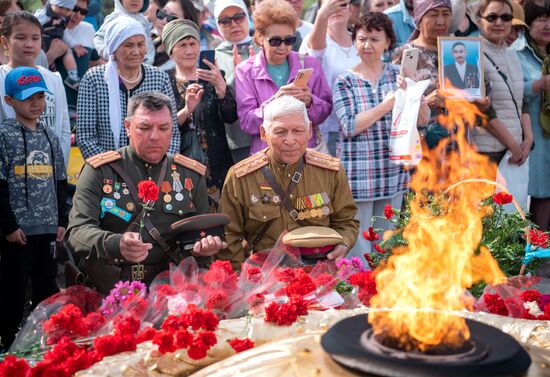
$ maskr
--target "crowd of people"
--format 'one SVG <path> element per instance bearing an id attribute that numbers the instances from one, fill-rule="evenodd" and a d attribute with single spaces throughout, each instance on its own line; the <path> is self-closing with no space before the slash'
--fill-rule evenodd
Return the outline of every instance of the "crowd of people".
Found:
<path id="1" fill-rule="evenodd" d="M 159 211 L 150 216 L 162 237 L 170 239 L 168 225 L 187 216 L 220 212 L 230 215 L 226 243 L 216 236 L 197 241 L 190 255 L 208 258 L 214 254 L 237 265 L 251 252 L 272 246 L 282 231 L 305 225 L 329 226 L 340 232 L 344 241 L 328 257 L 370 253 L 371 243 L 358 236 L 374 216 L 383 216 L 386 204 L 399 209 L 408 190 L 411 172 L 389 160 L 389 144 L 396 90 L 407 85 L 399 70 L 406 50 L 419 49 L 418 62 L 412 80 L 431 80 L 420 105 L 417 125 L 426 147 L 433 148 L 450 133 L 438 123 L 438 116 L 446 111 L 439 80 L 438 36 L 480 37 L 483 54 L 478 57 L 484 74 L 485 97 L 473 101 L 487 118 L 486 126 L 473 126 L 470 143 L 498 165 L 509 151 L 509 163 L 529 168 L 530 213 L 535 224 L 546 232 L 550 224 L 550 132 L 550 0 L 319 0 L 304 10 L 304 0 L 210 0 L 115 0 L 114 11 L 101 18 L 99 0 L 49 0 L 32 14 L 19 1 L 1 0 L 0 103 L 0 224 L 2 234 L 0 265 L 0 302 L 15 303 L 0 315 L 0 340 L 5 347 L 11 343 L 22 317 L 28 279 L 32 281 L 34 305 L 58 289 L 51 281 L 57 270 L 50 253 L 64 238 L 76 253 L 102 261 L 102 266 L 117 266 L 116 277 L 152 279 L 171 259 L 169 246 L 155 237 L 137 238 L 128 225 L 142 214 L 125 178 L 110 167 L 115 163 L 133 179 L 158 180 L 161 194 Z M 75 144 L 87 163 L 80 176 L 69 221 L 66 214 L 67 167 L 75 163 L 70 152 Z M 453 44 L 453 55 L 465 57 L 464 44 Z M 464 82 L 468 67 L 455 71 L 456 80 Z M 306 83 L 296 80 L 300 71 L 311 74 Z"/>

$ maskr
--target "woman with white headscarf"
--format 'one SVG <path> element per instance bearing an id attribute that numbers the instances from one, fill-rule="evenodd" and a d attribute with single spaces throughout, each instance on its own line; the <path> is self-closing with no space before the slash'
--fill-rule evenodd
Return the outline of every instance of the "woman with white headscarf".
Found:
<path id="1" fill-rule="evenodd" d="M 103 152 L 126 146 L 128 142 L 123 122 L 126 115 L 128 99 L 134 95 L 143 92 L 160 92 L 170 97 L 172 101 L 172 108 L 175 109 L 174 96 L 168 75 L 156 67 L 143 64 L 146 51 L 145 33 L 141 24 L 132 18 L 126 17 L 120 17 L 105 30 L 105 46 L 109 56 L 109 60 L 106 64 L 90 69 L 82 79 L 80 84 L 77 105 L 78 118 L 76 131 L 78 144 L 82 154 L 85 159 Z M 178 127 L 173 127 L 172 140 L 169 153 L 175 154 L 179 152 L 180 138 Z M 175 112 L 173 118 L 176 125 Z"/>

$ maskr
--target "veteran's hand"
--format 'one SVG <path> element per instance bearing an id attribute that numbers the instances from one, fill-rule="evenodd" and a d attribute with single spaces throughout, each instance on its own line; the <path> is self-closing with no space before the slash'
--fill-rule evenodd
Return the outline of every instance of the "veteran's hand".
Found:
<path id="1" fill-rule="evenodd" d="M 344 244 L 338 244 L 327 256 L 328 260 L 333 260 L 337 261 L 342 258 L 346 256 L 348 252 L 348 247 Z"/>
<path id="2" fill-rule="evenodd" d="M 137 263 L 141 262 L 147 258 L 148 252 L 152 247 L 152 243 L 143 243 L 141 239 L 139 239 L 139 234 L 135 232 L 126 232 L 122 234 L 119 245 L 121 255 L 127 260 L 131 262 Z"/>
<path id="3" fill-rule="evenodd" d="M 203 238 L 195 243 L 192 252 L 193 255 L 198 256 L 211 256 L 217 253 L 222 249 L 227 248 L 227 243 L 221 240 L 220 237 L 208 235 L 208 236 Z"/>

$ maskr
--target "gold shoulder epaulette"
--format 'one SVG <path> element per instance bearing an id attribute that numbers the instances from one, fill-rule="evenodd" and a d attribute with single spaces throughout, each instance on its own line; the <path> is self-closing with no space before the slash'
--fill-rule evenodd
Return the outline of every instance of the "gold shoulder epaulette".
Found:
<path id="1" fill-rule="evenodd" d="M 308 148 L 305 154 L 305 159 L 306 163 L 326 169 L 335 171 L 339 171 L 341 166 L 340 159 L 336 157 L 333 157 L 327 154 L 316 151 Z"/>
<path id="2" fill-rule="evenodd" d="M 190 169 L 198 173 L 203 176 L 205 175 L 206 171 L 206 166 L 199 162 L 195 160 L 180 154 L 176 154 L 175 156 L 174 154 L 174 162 Z"/>
<path id="3" fill-rule="evenodd" d="M 237 178 L 240 178 L 250 173 L 255 171 L 269 163 L 269 159 L 265 151 L 267 150 L 263 150 L 239 162 L 233 166 L 233 170 Z"/>
<path id="4" fill-rule="evenodd" d="M 89 165 L 91 165 L 94 169 L 99 167 L 105 164 L 118 160 L 122 157 L 119 152 L 113 151 L 107 151 L 88 158 L 86 161 Z"/>

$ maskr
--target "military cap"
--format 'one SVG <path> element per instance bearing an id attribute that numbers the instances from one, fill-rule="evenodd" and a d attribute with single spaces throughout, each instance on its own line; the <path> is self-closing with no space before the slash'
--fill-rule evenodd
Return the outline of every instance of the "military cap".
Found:
<path id="1" fill-rule="evenodd" d="M 299 249 L 302 260 L 313 260 L 324 259 L 329 252 L 333 250 L 335 245 L 343 243 L 343 239 L 341 235 L 332 228 L 317 226 L 306 226 L 291 231 L 284 236 L 283 237 L 283 243 L 286 245 L 296 247 Z"/>
<path id="2" fill-rule="evenodd" d="M 183 244 L 185 249 L 191 249 L 196 241 L 198 241 L 209 235 L 223 237 L 224 235 L 224 227 L 230 223 L 230 218 L 227 214 L 207 214 L 194 216 L 183 219 L 171 224 L 170 227 L 173 236 L 177 242 Z"/>

